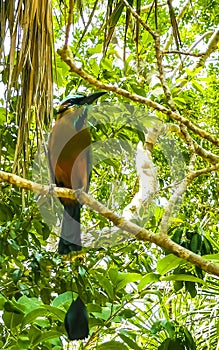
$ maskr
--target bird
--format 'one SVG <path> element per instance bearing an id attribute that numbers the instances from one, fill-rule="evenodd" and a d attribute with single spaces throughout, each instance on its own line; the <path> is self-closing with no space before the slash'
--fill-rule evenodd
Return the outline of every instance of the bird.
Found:
<path id="1" fill-rule="evenodd" d="M 61 103 L 57 115 L 56 122 L 50 134 L 48 145 L 48 158 L 52 181 L 58 186 L 73 189 L 82 189 L 88 193 L 91 173 L 91 153 L 90 149 L 91 141 L 91 136 L 89 130 L 86 126 L 86 121 L 88 113 L 88 105 L 92 104 L 97 99 L 107 92 L 97 92 L 86 96 L 77 94 L 67 96 Z M 64 208 L 60 240 L 58 246 L 58 253 L 64 255 L 74 251 L 80 251 L 82 244 L 81 239 L 80 218 L 81 204 L 76 200 L 63 198 L 59 198 Z"/>
<path id="2" fill-rule="evenodd" d="M 82 340 L 88 337 L 89 333 L 88 320 L 88 313 L 86 308 L 83 302 L 79 296 L 78 296 L 76 300 L 73 300 L 66 314 L 64 321 L 65 328 L 67 332 L 68 336 L 70 340 Z"/>

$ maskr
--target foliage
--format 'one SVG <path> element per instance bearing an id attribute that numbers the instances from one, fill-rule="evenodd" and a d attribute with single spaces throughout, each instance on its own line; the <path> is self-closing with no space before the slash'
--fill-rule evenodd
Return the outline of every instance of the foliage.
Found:
<path id="1" fill-rule="evenodd" d="M 45 203 L 45 199 L 12 187 L 5 183 L 1 185 L 0 202 L 0 305 L 1 313 L 0 328 L 1 332 L 0 347 L 4 349 L 66 349 L 68 341 L 63 321 L 71 301 L 79 295 L 86 305 L 89 313 L 90 336 L 86 341 L 75 344 L 76 349 L 168 349 L 197 350 L 218 349 L 218 301 L 219 285 L 218 280 L 182 259 L 147 242 L 141 242 L 131 237 L 121 235 L 121 242 L 109 245 L 99 240 L 97 247 L 84 248 L 83 253 L 78 256 L 71 256 L 63 259 L 56 253 L 57 227 L 51 224 L 60 220 L 49 200 L 46 205 L 47 215 L 42 218 L 37 202 Z M 10 16 L 5 1 L 0 1 L 5 15 L 4 25 L 12 32 L 12 23 L 16 20 L 17 30 L 27 37 L 26 46 L 14 46 L 13 60 L 4 46 L 3 28 L 0 37 L 5 62 L 1 74 L 4 88 L 9 78 L 7 107 L 4 97 L 1 101 L 0 116 L 1 169 L 9 172 L 16 171 L 31 179 L 42 166 L 38 145 L 44 146 L 44 140 L 51 125 L 49 116 L 53 107 L 49 103 L 51 85 L 43 74 L 50 74 L 53 68 L 54 105 L 71 92 L 92 92 L 92 85 L 70 71 L 55 50 L 51 57 L 53 37 L 56 49 L 64 44 L 69 10 L 69 2 L 53 0 L 53 14 L 47 1 L 32 2 L 32 8 L 22 1 L 16 1 Z M 167 107 L 168 103 L 160 82 L 155 49 L 152 38 L 121 1 L 85 1 L 76 1 L 72 15 L 73 25 L 70 32 L 69 44 L 75 62 L 99 81 L 119 87 Z M 130 4 L 152 30 L 159 30 L 162 47 L 165 53 L 163 63 L 168 84 L 173 100 L 181 115 L 210 133 L 218 137 L 218 52 L 213 52 L 204 67 L 193 68 L 199 57 L 179 54 L 177 50 L 197 54 L 205 50 L 211 35 L 218 23 L 219 9 L 216 1 L 178 1 L 174 6 L 175 16 L 170 15 L 170 9 L 165 2 L 154 6 L 147 1 L 130 1 Z M 132 102 L 127 98 L 109 93 L 105 99 L 105 113 L 101 110 L 90 114 L 90 128 L 94 144 L 117 140 L 108 155 L 96 146 L 90 191 L 94 197 L 120 214 L 138 190 L 134 156 L 139 140 L 144 141 L 144 132 L 157 117 L 167 124 L 171 124 L 172 120 L 158 110 L 151 113 L 148 107 Z M 171 217 L 168 233 L 173 241 L 194 252 L 218 263 L 218 172 L 212 172 L 196 178 L 187 190 Z M 148 215 L 141 211 L 136 223 L 158 234 L 165 203 L 171 197 L 175 186 L 182 178 L 189 164 L 190 156 L 188 145 L 178 134 L 167 134 L 154 146 L 153 159 L 157 167 L 160 188 L 156 200 L 148 209 Z M 83 208 L 83 223 L 87 231 L 98 235 L 106 229 L 113 235 L 113 226 L 102 217 L 87 208 Z M 217 146 L 206 139 L 191 133 L 194 140 L 208 151 L 218 155 Z M 208 160 L 198 156 L 195 170 L 208 167 Z M 33 57 L 37 60 L 41 71 L 32 72 Z M 172 34 L 174 17 L 181 37 Z M 47 5 L 48 9 L 48 21 L 43 21 L 39 14 L 46 12 Z M 24 72 L 25 66 L 30 74 L 27 85 Z M 39 171 L 38 177 L 48 181 L 48 176 Z M 26 49 L 35 54 L 28 62 Z M 24 19 L 31 13 L 29 20 L 30 29 Z M 33 38 L 26 36 L 32 27 Z M 36 47 L 40 47 L 39 61 Z M 24 66 L 18 65 L 19 61 L 26 62 Z M 30 77 L 38 78 L 34 84 Z M 182 155 L 184 169 L 179 160 Z M 53 31 L 49 19 L 53 19 Z M 46 86 L 47 92 L 41 90 Z"/>

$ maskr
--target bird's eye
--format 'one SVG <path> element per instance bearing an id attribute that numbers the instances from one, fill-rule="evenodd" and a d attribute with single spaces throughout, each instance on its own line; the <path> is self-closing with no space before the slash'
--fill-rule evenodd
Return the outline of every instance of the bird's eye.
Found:
<path id="1" fill-rule="evenodd" d="M 59 112 L 60 113 L 64 112 L 70 108 L 74 107 L 76 105 L 74 105 L 69 102 L 67 103 L 63 103 L 65 104 L 60 105 L 58 113 Z"/>

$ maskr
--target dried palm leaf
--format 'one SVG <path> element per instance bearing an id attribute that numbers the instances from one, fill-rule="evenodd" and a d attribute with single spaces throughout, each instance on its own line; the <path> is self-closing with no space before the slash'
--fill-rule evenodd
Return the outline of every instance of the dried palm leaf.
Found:
<path id="1" fill-rule="evenodd" d="M 3 43 L 8 29 L 10 37 L 10 49 L 8 57 L 5 60 L 5 68 L 8 72 L 7 82 L 7 100 L 9 103 L 13 96 L 17 96 L 16 113 L 16 122 L 19 127 L 15 154 L 13 172 L 22 172 L 25 176 L 30 158 L 30 145 L 29 132 L 31 123 L 36 124 L 36 136 L 40 137 L 43 125 L 50 122 L 52 114 L 52 88 L 53 84 L 52 69 L 53 36 L 52 19 L 52 8 L 50 0 L 34 0 L 30 1 L 20 0 L 14 0 L 9 2 L 1 0 L 0 5 L 3 10 L 1 13 L 1 23 L 0 46 L 3 51 L 4 47 Z"/>
<path id="2" fill-rule="evenodd" d="M 175 40 L 175 43 L 176 45 L 178 51 L 181 44 L 181 40 L 180 35 L 176 18 L 174 10 L 172 3 L 172 0 L 167 0 L 167 2 L 169 10 L 170 17 L 172 29 L 173 31 L 173 36 Z"/>

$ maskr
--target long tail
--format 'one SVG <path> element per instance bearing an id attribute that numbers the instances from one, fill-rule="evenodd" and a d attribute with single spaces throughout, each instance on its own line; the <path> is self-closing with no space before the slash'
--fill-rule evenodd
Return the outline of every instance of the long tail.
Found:
<path id="1" fill-rule="evenodd" d="M 86 307 L 80 297 L 77 298 L 77 299 L 72 302 L 66 314 L 64 322 L 67 333 L 70 340 L 78 340 L 87 338 L 89 334 L 88 319 L 88 313 Z"/>
<path id="2" fill-rule="evenodd" d="M 64 206 L 64 209 L 62 225 L 60 241 L 59 240 L 58 250 L 59 254 L 64 255 L 69 253 L 72 251 L 77 251 L 81 250 L 81 240 L 80 219 L 80 212 L 81 206 L 80 204 L 76 202 L 69 206 Z"/>

